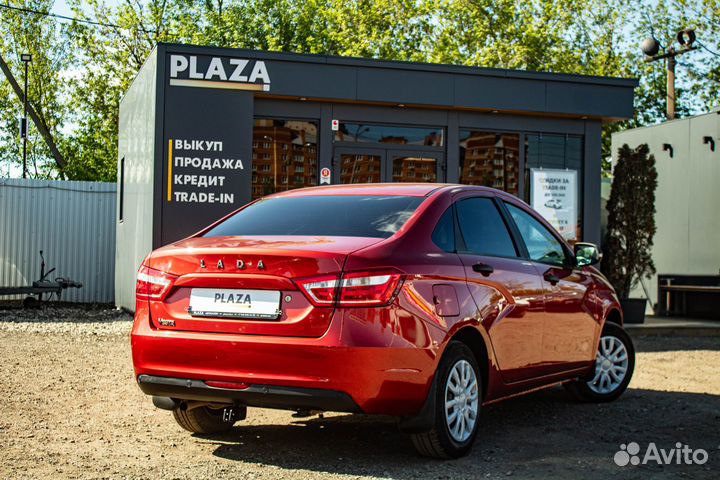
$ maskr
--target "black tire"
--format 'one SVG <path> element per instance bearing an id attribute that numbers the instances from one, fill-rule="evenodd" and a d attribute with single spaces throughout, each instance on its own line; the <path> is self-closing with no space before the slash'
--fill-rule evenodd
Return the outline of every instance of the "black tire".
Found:
<path id="1" fill-rule="evenodd" d="M 227 422 L 223 421 L 223 409 L 215 409 L 207 407 L 199 407 L 188 410 L 184 410 L 180 408 L 173 409 L 173 415 L 177 423 L 184 429 L 193 433 L 204 434 L 214 434 L 229 431 L 233 426 L 235 422 Z"/>
<path id="2" fill-rule="evenodd" d="M 39 308 L 41 305 L 41 303 L 36 297 L 30 296 L 23 298 L 23 308 L 32 309 Z"/>
<path id="3" fill-rule="evenodd" d="M 452 341 L 445 352 L 436 372 L 435 406 L 434 427 L 428 432 L 410 434 L 413 444 L 419 454 L 423 456 L 440 459 L 448 459 L 457 458 L 465 455 L 470 451 L 478 432 L 480 409 L 482 401 L 482 379 L 476 358 L 471 350 L 463 343 L 456 341 Z M 463 441 L 457 441 L 451 435 L 445 412 L 446 389 L 449 377 L 454 366 L 462 361 L 468 362 L 474 371 L 477 384 L 477 411 L 475 421 L 469 437 Z"/>
<path id="4" fill-rule="evenodd" d="M 634 371 L 635 359 L 635 351 L 633 343 L 630 337 L 622 327 L 613 323 L 606 323 L 603 329 L 598 347 L 600 350 L 603 338 L 610 337 L 617 339 L 623 344 L 627 353 L 627 365 L 625 376 L 617 386 L 608 392 L 601 393 L 591 387 L 592 378 L 596 371 L 594 371 L 590 378 L 584 378 L 575 380 L 564 384 L 565 388 L 579 401 L 600 403 L 613 401 L 623 394 L 630 382 Z"/>

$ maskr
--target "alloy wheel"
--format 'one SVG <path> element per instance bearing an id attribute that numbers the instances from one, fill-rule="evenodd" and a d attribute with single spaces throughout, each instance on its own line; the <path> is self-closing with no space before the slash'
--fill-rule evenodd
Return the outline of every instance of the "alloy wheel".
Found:
<path id="1" fill-rule="evenodd" d="M 628 354 L 627 349 L 623 342 L 618 338 L 614 336 L 603 336 L 600 340 L 598 351 L 596 357 L 595 375 L 593 379 L 587 383 L 588 387 L 594 392 L 598 394 L 607 394 L 612 392 L 620 386 L 625 378 L 628 368 Z"/>
<path id="2" fill-rule="evenodd" d="M 453 440 L 460 443 L 467 441 L 472 436 L 477 419 L 479 406 L 478 383 L 475 371 L 470 363 L 465 360 L 458 360 L 451 369 L 446 382 L 445 391 L 445 418 L 449 433 Z"/>

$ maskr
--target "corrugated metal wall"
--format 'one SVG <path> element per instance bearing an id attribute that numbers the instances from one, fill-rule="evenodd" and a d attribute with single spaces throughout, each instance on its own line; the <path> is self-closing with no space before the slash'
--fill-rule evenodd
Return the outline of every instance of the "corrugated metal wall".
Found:
<path id="1" fill-rule="evenodd" d="M 64 277 L 84 283 L 83 288 L 64 290 L 62 299 L 68 301 L 114 303 L 114 294 L 116 183 L 6 179 L 0 179 L 0 285 L 5 286 L 29 285 L 39 277 L 40 265 L 39 251 L 43 250 L 46 261 L 46 269 L 55 267 L 56 271 L 47 278 Z M 14 297 L 0 297 L 1 301 Z"/>

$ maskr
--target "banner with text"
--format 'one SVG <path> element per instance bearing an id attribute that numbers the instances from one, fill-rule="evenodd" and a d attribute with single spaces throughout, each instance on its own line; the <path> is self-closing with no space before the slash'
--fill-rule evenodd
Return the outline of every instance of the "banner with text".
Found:
<path id="1" fill-rule="evenodd" d="M 192 88 L 170 85 L 165 90 L 162 156 L 162 222 L 159 243 L 163 245 L 179 240 L 198 231 L 248 202 L 251 197 L 253 110 L 253 93 L 248 91 L 237 91 L 226 89 Z"/>
<path id="2" fill-rule="evenodd" d="M 577 234 L 576 228 L 578 217 L 577 170 L 541 169 L 531 169 L 531 176 L 530 180 L 531 190 L 530 194 L 532 207 L 539 213 L 567 240 L 577 240 Z"/>

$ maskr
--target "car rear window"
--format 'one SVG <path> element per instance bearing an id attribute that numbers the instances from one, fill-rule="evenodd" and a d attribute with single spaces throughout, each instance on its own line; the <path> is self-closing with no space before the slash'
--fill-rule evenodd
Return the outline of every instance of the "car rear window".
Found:
<path id="1" fill-rule="evenodd" d="M 302 197 L 284 197 L 264 199 L 242 210 L 205 233 L 204 237 L 235 236 L 336 236 L 388 238 L 401 228 L 424 199 L 420 197 L 398 196 L 304 196 Z"/>

